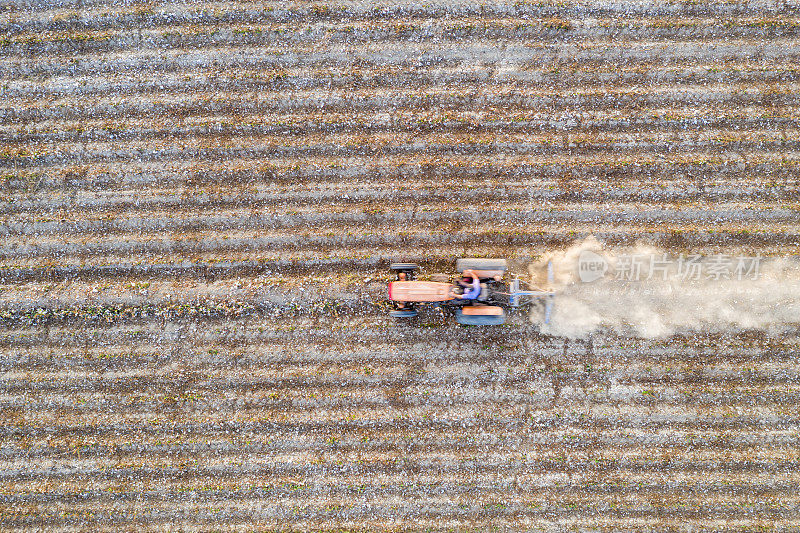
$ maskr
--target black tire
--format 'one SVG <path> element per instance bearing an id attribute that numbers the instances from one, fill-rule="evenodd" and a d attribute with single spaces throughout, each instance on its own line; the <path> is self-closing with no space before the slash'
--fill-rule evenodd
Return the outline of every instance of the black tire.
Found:
<path id="1" fill-rule="evenodd" d="M 390 316 L 396 318 L 412 318 L 416 317 L 418 313 L 414 310 L 409 309 L 407 310 L 396 310 L 390 311 Z"/>
<path id="2" fill-rule="evenodd" d="M 400 271 L 412 271 L 418 269 L 418 265 L 411 263 L 391 263 L 390 268 L 391 270 Z"/>
<path id="3" fill-rule="evenodd" d="M 462 272 L 469 269 L 476 270 L 497 270 L 505 272 L 508 268 L 506 259 L 467 258 L 457 259 L 456 266 L 456 270 L 461 273 Z"/>

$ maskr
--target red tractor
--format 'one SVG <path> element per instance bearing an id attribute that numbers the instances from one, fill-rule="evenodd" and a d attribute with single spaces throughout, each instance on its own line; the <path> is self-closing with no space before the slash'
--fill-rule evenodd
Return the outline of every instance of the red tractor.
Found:
<path id="1" fill-rule="evenodd" d="M 506 281 L 507 261 L 503 259 L 462 258 L 456 261 L 456 269 L 462 276 L 452 283 L 446 275 L 435 275 L 431 281 L 416 280 L 417 265 L 412 263 L 392 263 L 390 268 L 396 273 L 396 281 L 389 283 L 389 298 L 393 303 L 394 308 L 390 315 L 397 318 L 412 318 L 417 316 L 419 305 L 425 303 L 452 309 L 459 323 L 467 325 L 499 325 L 505 322 L 507 310 L 514 309 L 538 301 L 544 301 L 544 322 L 549 323 L 555 292 L 522 287 L 522 283 L 516 275 L 510 283 Z M 553 275 L 552 263 L 547 264 L 548 283 L 552 283 Z"/>

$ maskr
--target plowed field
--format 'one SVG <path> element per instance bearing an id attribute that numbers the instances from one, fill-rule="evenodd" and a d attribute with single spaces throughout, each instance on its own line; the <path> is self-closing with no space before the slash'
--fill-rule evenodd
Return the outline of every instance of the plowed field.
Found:
<path id="1" fill-rule="evenodd" d="M 800 240 L 800 9 L 796 2 L 369 2 L 167 2 L 10 0 L 0 10 L 0 530 L 610 530 L 800 529 L 800 323 L 791 316 L 799 290 L 775 301 L 777 320 L 755 326 L 697 323 L 652 338 L 602 326 L 577 337 L 548 334 L 523 312 L 501 327 L 462 327 L 431 312 L 403 325 L 386 316 L 390 260 L 419 261 L 425 274 L 450 271 L 459 256 L 507 257 L 515 272 L 593 236 L 608 249 L 644 246 L 671 254 L 797 256 Z"/>

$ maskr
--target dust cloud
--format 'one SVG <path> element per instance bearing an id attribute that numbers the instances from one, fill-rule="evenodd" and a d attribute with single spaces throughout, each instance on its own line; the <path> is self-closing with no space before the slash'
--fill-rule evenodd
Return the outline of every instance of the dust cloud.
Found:
<path id="1" fill-rule="evenodd" d="M 696 256 L 669 252 L 646 246 L 607 249 L 593 236 L 565 250 L 545 255 L 529 269 L 534 279 L 543 280 L 547 262 L 552 260 L 554 273 L 552 287 L 556 292 L 554 310 L 549 324 L 542 324 L 542 333 L 575 338 L 584 337 L 596 331 L 610 330 L 620 334 L 642 337 L 663 337 L 682 332 L 703 330 L 720 331 L 739 329 L 759 329 L 775 333 L 791 324 L 796 324 L 800 315 L 800 262 L 795 258 L 763 257 L 757 260 L 758 254 Z M 532 312 L 532 319 L 541 323 L 540 309 Z"/>

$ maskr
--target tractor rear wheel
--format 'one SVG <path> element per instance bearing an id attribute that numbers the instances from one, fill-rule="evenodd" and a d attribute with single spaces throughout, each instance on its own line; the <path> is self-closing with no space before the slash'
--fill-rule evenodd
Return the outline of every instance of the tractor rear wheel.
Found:
<path id="1" fill-rule="evenodd" d="M 505 313 L 498 315 L 472 315 L 464 314 L 463 309 L 456 309 L 456 319 L 459 324 L 466 325 L 474 325 L 478 326 L 483 325 L 500 325 L 504 323 L 506 318 Z"/>
<path id="2" fill-rule="evenodd" d="M 463 258 L 456 261 L 456 269 L 459 273 L 465 270 L 492 271 L 498 271 L 505 272 L 507 269 L 507 261 L 503 259 L 471 258 Z"/>

